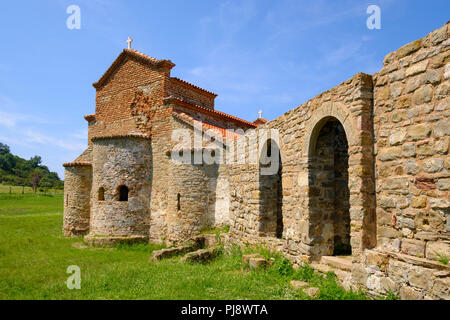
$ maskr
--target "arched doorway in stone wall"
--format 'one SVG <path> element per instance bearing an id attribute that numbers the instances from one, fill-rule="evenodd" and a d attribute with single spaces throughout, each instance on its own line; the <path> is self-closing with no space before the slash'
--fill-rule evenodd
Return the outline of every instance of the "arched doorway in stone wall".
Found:
<path id="1" fill-rule="evenodd" d="M 259 178 L 260 206 L 259 235 L 265 237 L 275 237 L 281 239 L 283 232 L 283 221 L 282 208 L 283 200 L 282 177 L 282 164 L 280 150 L 277 142 L 273 139 L 268 139 L 267 141 L 261 150 L 260 158 L 267 159 L 265 163 L 264 159 L 260 165 Z"/>
<path id="2" fill-rule="evenodd" d="M 316 124 L 311 137 L 309 153 L 309 219 L 310 225 L 309 236 L 313 241 L 313 256 L 351 255 L 350 216 L 349 163 L 349 145 L 344 127 L 337 118 L 329 116 L 324 118 Z"/>

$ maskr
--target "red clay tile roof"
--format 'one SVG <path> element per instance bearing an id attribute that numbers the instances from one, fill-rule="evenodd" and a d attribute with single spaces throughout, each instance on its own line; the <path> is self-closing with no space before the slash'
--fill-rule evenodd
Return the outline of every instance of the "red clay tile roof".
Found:
<path id="1" fill-rule="evenodd" d="M 264 124 L 268 122 L 268 120 L 264 118 L 257 118 L 253 123 L 258 126 L 262 124 Z"/>
<path id="2" fill-rule="evenodd" d="M 202 125 L 203 130 L 205 130 L 212 129 L 217 131 L 225 138 L 227 138 L 227 134 L 231 139 L 237 139 L 237 138 L 242 135 L 232 130 L 228 130 L 225 128 L 201 121 L 195 119 L 189 115 L 183 112 L 178 111 L 174 111 L 171 115 L 189 125 L 194 126 L 195 123 L 201 123 Z"/>
<path id="3" fill-rule="evenodd" d="M 68 167 L 85 166 L 91 166 L 91 163 L 87 162 L 83 162 L 79 161 L 80 162 L 75 162 L 65 163 L 64 162 L 63 167 Z"/>
<path id="4" fill-rule="evenodd" d="M 97 140 L 107 139 L 118 138 L 136 138 L 147 139 L 151 139 L 151 136 L 146 134 L 119 134 L 117 135 L 112 135 L 98 136 L 91 138 L 92 141 Z"/>
<path id="5" fill-rule="evenodd" d="M 127 56 L 132 57 L 136 59 L 145 63 L 149 63 L 153 65 L 160 66 L 165 66 L 171 69 L 176 65 L 169 60 L 161 60 L 151 57 L 136 50 L 132 49 L 124 49 L 121 53 L 107 70 L 97 82 L 93 83 L 93 85 L 96 89 L 100 87 L 109 77 L 120 64 Z"/>
<path id="6" fill-rule="evenodd" d="M 216 97 L 219 95 L 217 94 L 212 92 L 204 89 L 193 84 L 184 80 L 174 77 L 169 78 L 174 81 L 177 81 L 194 88 L 200 90 Z"/>
<path id="7" fill-rule="evenodd" d="M 95 120 L 95 116 L 97 115 L 94 114 L 90 114 L 92 115 L 85 115 L 84 118 L 85 120 L 90 121 L 91 121 Z"/>
<path id="8" fill-rule="evenodd" d="M 185 107 L 202 113 L 211 115 L 220 118 L 224 119 L 231 120 L 246 127 L 253 128 L 258 127 L 253 123 L 234 116 L 228 114 L 223 112 L 204 107 L 191 103 L 176 97 L 170 96 L 163 99 L 167 103 L 171 103 Z"/>

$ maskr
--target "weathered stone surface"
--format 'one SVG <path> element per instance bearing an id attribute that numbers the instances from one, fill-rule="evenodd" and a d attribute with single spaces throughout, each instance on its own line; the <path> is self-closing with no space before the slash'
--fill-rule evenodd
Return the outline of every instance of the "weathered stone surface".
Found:
<path id="1" fill-rule="evenodd" d="M 420 267 L 412 267 L 410 273 L 409 271 L 408 278 L 409 284 L 415 287 L 422 289 L 429 290 L 432 288 L 433 284 L 432 280 L 433 276 L 432 277 L 433 270 Z"/>
<path id="2" fill-rule="evenodd" d="M 263 258 L 253 257 L 249 259 L 249 267 L 252 269 L 258 269 L 265 268 L 269 265 L 267 260 Z"/>
<path id="3" fill-rule="evenodd" d="M 423 72 L 426 70 L 428 64 L 428 60 L 425 60 L 421 62 L 416 64 L 415 64 L 406 70 L 406 76 L 409 77 L 410 77 Z"/>
<path id="4" fill-rule="evenodd" d="M 419 124 L 408 129 L 408 139 L 414 141 L 425 139 L 430 135 L 431 131 L 431 129 L 429 125 L 423 124 Z"/>
<path id="5" fill-rule="evenodd" d="M 442 72 L 439 70 L 432 70 L 430 71 L 425 73 L 422 78 L 422 83 L 427 84 L 436 84 L 440 82 Z"/>
<path id="6" fill-rule="evenodd" d="M 379 159 L 382 161 L 389 161 L 394 160 L 401 157 L 402 153 L 402 149 L 399 147 L 390 147 L 392 148 L 387 148 L 382 150 L 379 155 Z"/>
<path id="7" fill-rule="evenodd" d="M 402 241 L 401 250 L 401 252 L 410 255 L 420 257 L 424 257 L 425 253 L 425 244 L 424 242 L 419 240 L 406 239 Z"/>
<path id="8" fill-rule="evenodd" d="M 420 168 L 414 160 L 410 160 L 405 163 L 405 171 L 407 174 L 416 175 L 419 171 L 420 173 Z"/>
<path id="9" fill-rule="evenodd" d="M 320 289 L 315 287 L 310 287 L 302 290 L 307 294 L 312 297 L 314 297 L 318 296 L 318 295 L 320 291 Z"/>
<path id="10" fill-rule="evenodd" d="M 436 185 L 439 190 L 450 190 L 450 178 L 439 178 L 441 179 L 437 179 Z"/>
<path id="11" fill-rule="evenodd" d="M 398 59 L 400 59 L 406 56 L 411 54 L 420 49 L 422 44 L 422 40 L 416 40 L 402 47 L 396 51 L 396 55 Z"/>
<path id="12" fill-rule="evenodd" d="M 443 256 L 450 260 L 450 243 L 444 242 L 445 241 L 441 241 L 435 242 L 431 241 L 427 243 L 426 250 L 426 258 L 433 260 L 438 260 Z"/>
<path id="13" fill-rule="evenodd" d="M 450 209 L 450 201 L 448 201 L 445 199 L 437 199 L 433 198 L 431 199 L 430 200 L 430 207 L 433 209 L 444 209 L 442 210 Z"/>
<path id="14" fill-rule="evenodd" d="M 252 258 L 258 258 L 261 256 L 258 254 L 249 254 L 245 255 L 242 255 L 242 263 L 244 266 L 249 264 L 249 260 Z"/>
<path id="15" fill-rule="evenodd" d="M 444 166 L 444 160 L 442 159 L 438 159 L 434 158 L 436 159 L 429 159 L 425 161 L 423 167 L 425 172 L 432 173 L 434 173 L 442 170 Z"/>
<path id="16" fill-rule="evenodd" d="M 163 259 L 175 257 L 175 256 L 185 254 L 194 251 L 199 250 L 204 244 L 204 240 L 202 241 L 201 242 L 200 237 L 198 237 L 193 240 L 191 244 L 170 248 L 158 250 L 153 251 L 151 256 L 150 261 L 158 261 Z"/>
<path id="17" fill-rule="evenodd" d="M 423 295 L 420 290 L 414 289 L 408 286 L 403 286 L 400 290 L 400 298 L 403 300 L 421 300 L 423 297 Z"/>
<path id="18" fill-rule="evenodd" d="M 445 277 L 447 278 L 440 279 L 436 279 L 432 290 L 432 293 L 441 299 L 450 300 L 450 277 Z"/>
<path id="19" fill-rule="evenodd" d="M 389 139 L 391 145 L 396 146 L 394 145 L 399 145 L 403 144 L 406 140 L 406 136 L 407 136 L 406 130 L 399 130 L 392 133 Z"/>
<path id="20" fill-rule="evenodd" d="M 434 126 L 434 136 L 436 137 L 449 136 L 450 134 L 450 121 L 439 121 L 441 122 L 437 122 Z"/>
<path id="21" fill-rule="evenodd" d="M 427 201 L 427 197 L 423 195 L 415 197 L 414 196 L 411 200 L 411 206 L 414 208 L 422 208 L 426 207 Z"/>
<path id="22" fill-rule="evenodd" d="M 297 290 L 301 288 L 307 287 L 309 284 L 306 282 L 295 280 L 294 280 L 290 281 L 290 283 L 291 287 L 295 290 Z"/>
<path id="23" fill-rule="evenodd" d="M 214 248 L 202 249 L 198 250 L 187 254 L 179 260 L 181 261 L 179 262 L 196 263 L 205 263 L 213 259 L 218 255 L 219 251 L 220 250 L 216 247 L 212 247 Z"/>
<path id="24" fill-rule="evenodd" d="M 428 191 L 431 190 L 436 189 L 436 184 L 434 178 L 422 176 L 420 176 L 415 179 L 415 183 L 416 187 L 422 190 Z"/>
<path id="25" fill-rule="evenodd" d="M 205 241 L 205 246 L 208 247 L 213 247 L 217 245 L 218 244 L 218 240 L 216 234 L 206 234 L 204 235 Z"/>
<path id="26" fill-rule="evenodd" d="M 416 90 L 413 95 L 413 100 L 416 105 L 422 105 L 422 104 L 430 102 L 432 99 L 433 90 L 431 86 L 429 85 L 427 85 Z"/>

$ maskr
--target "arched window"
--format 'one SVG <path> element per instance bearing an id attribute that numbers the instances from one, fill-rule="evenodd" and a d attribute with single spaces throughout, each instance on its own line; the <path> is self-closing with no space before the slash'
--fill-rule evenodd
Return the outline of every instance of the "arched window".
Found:
<path id="1" fill-rule="evenodd" d="M 118 187 L 119 195 L 119 201 L 128 201 L 128 196 L 129 190 L 127 186 L 122 185 Z"/>
<path id="2" fill-rule="evenodd" d="M 181 196 L 179 192 L 177 195 L 177 210 L 180 211 L 181 209 Z"/>
<path id="3" fill-rule="evenodd" d="M 102 187 L 100 187 L 98 191 L 98 201 L 104 201 L 105 199 L 104 192 L 105 194 L 105 189 Z"/>

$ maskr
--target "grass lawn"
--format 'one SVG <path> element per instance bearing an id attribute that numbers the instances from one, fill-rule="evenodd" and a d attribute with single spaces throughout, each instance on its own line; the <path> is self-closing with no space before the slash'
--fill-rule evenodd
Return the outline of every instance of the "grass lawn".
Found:
<path id="1" fill-rule="evenodd" d="M 13 194 L 22 194 L 22 192 L 25 194 L 29 194 L 33 193 L 34 195 L 34 192 L 32 188 L 28 186 L 24 187 L 20 186 L 14 186 L 2 184 L 0 182 L 0 194 L 6 194 L 11 192 Z M 48 189 L 45 193 L 49 194 L 53 194 L 57 193 L 58 194 L 62 194 L 64 190 L 56 189 Z M 43 192 L 38 191 L 38 193 L 42 194 Z"/>
<path id="2" fill-rule="evenodd" d="M 291 289 L 288 282 L 293 279 L 306 280 L 321 290 L 318 299 L 367 299 L 363 294 L 347 292 L 337 285 L 332 273 L 324 278 L 314 273 L 311 268 L 305 267 L 295 272 L 287 261 L 278 256 L 273 266 L 266 270 L 250 271 L 241 266 L 241 250 L 235 247 L 230 254 L 224 254 L 209 264 L 203 265 L 183 264 L 174 259 L 148 264 L 151 251 L 161 247 L 144 244 L 128 246 L 118 246 L 112 249 L 96 248 L 79 248 L 82 239 L 69 239 L 62 236 L 62 217 L 63 195 L 48 196 L 28 194 L 22 195 L 0 194 L 0 299 L 310 299 L 304 292 Z M 80 290 L 69 290 L 66 285 L 68 275 L 66 271 L 69 265 L 76 265 L 80 267 L 82 281 Z"/>

